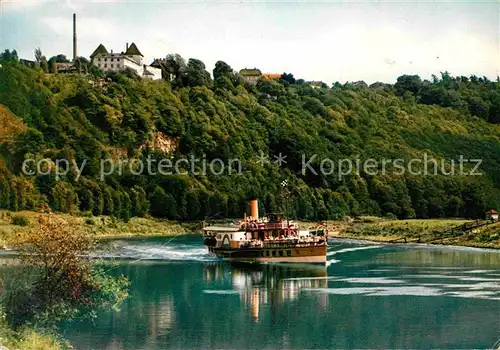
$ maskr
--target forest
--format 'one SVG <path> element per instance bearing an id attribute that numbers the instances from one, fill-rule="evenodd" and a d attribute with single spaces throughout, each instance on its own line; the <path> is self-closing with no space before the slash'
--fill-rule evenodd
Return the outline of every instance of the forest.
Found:
<path id="1" fill-rule="evenodd" d="M 446 71 L 428 81 L 416 75 L 401 75 L 394 84 L 357 82 L 313 84 L 286 72 L 278 79 L 260 78 L 256 84 L 248 83 L 224 61 L 218 61 L 210 74 L 202 60 L 191 58 L 186 61 L 179 55 L 168 55 L 163 62 L 164 80 L 152 81 L 142 79 L 130 71 L 105 74 L 81 57 L 77 62 L 82 74 L 57 74 L 54 63 L 66 59 L 62 54 L 47 60 L 39 51 L 35 66 L 24 65 L 14 51 L 6 50 L 0 57 L 0 210 L 47 210 L 84 215 L 110 215 L 127 221 L 134 216 L 151 216 L 183 221 L 242 217 L 249 199 L 258 197 L 261 213 L 285 211 L 289 217 L 305 220 L 340 219 L 345 216 L 375 215 L 401 219 L 454 217 L 483 218 L 486 210 L 500 206 L 500 81 L 474 76 L 453 76 Z M 101 177 L 101 160 L 144 160 L 149 157 L 173 161 L 193 157 L 211 159 L 240 159 L 241 174 L 190 172 L 168 174 L 139 173 L 130 168 Z M 390 164 L 386 172 L 354 171 L 342 177 L 303 170 L 303 156 L 317 155 L 310 165 L 319 169 L 321 158 L 335 161 L 376 159 L 380 165 L 384 159 L 422 159 L 425 155 L 443 163 L 446 170 L 424 175 L 396 172 Z M 80 175 L 72 168 L 64 175 L 45 171 L 31 176 L 22 169 L 26 159 L 45 160 L 44 164 L 54 164 L 59 158 L 86 165 Z M 482 160 L 477 176 L 450 171 L 460 158 Z M 280 165 L 272 161 L 281 153 L 287 162 Z M 263 165 L 258 162 L 257 155 L 264 155 L 271 160 Z M 473 163 L 464 163 L 464 170 L 473 171 Z M 417 162 L 416 168 L 428 166 Z"/>

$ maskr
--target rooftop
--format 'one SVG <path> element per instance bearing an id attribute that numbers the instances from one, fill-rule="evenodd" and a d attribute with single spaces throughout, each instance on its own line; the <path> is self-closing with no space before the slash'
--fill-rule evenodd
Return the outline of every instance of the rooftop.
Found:
<path id="1" fill-rule="evenodd" d="M 245 68 L 239 71 L 239 74 L 243 76 L 261 76 L 262 74 L 262 73 L 259 69 L 255 68 L 251 69 Z"/>
<path id="2" fill-rule="evenodd" d="M 108 52 L 104 45 L 103 44 L 99 44 L 99 45 L 96 49 L 90 56 L 91 58 L 99 54 L 108 54 Z"/>
<path id="3" fill-rule="evenodd" d="M 132 43 L 128 48 L 125 53 L 125 55 L 139 55 L 143 57 L 144 57 L 137 47 L 135 43 Z"/>

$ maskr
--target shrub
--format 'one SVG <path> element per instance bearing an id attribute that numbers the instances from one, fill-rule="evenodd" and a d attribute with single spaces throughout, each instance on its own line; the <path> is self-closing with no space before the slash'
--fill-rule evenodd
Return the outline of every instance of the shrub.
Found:
<path id="1" fill-rule="evenodd" d="M 4 307 L 7 321 L 15 328 L 28 324 L 38 327 L 49 328 L 54 327 L 58 321 L 76 318 L 96 318 L 97 311 L 116 309 L 127 296 L 128 281 L 122 277 L 115 278 L 106 275 L 96 262 L 88 257 L 96 242 L 87 232 L 70 226 L 65 222 L 53 217 L 41 215 L 37 225 L 27 233 L 26 245 L 21 248 L 20 255 L 20 262 L 23 268 L 23 272 L 16 276 L 16 286 L 12 289 L 6 288 Z"/>
<path id="2" fill-rule="evenodd" d="M 93 219 L 91 218 L 86 218 L 85 220 L 85 224 L 90 225 L 94 225 L 95 223 Z"/>
<path id="3" fill-rule="evenodd" d="M 390 212 L 389 212 L 385 214 L 384 218 L 390 220 L 396 220 L 398 219 L 396 215 Z"/>
<path id="4" fill-rule="evenodd" d="M 29 218 L 25 215 L 21 214 L 17 214 L 12 217 L 12 224 L 19 226 L 28 226 L 30 222 Z"/>

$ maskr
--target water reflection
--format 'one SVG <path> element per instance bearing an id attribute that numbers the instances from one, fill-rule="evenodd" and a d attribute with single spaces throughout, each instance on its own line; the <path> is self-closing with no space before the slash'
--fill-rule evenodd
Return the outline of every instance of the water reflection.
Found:
<path id="1" fill-rule="evenodd" d="M 306 265 L 296 266 L 273 264 L 266 265 L 215 263 L 204 264 L 204 279 L 208 282 L 225 282 L 231 285 L 234 290 L 222 290 L 206 289 L 204 293 L 221 294 L 230 294 L 237 293 L 246 307 L 250 312 L 252 318 L 255 322 L 259 321 L 260 310 L 262 305 L 276 305 L 299 298 L 299 293 L 302 289 L 321 288 L 326 288 L 328 284 L 327 270 L 325 266 L 310 266 Z M 325 309 L 328 305 L 328 295 L 318 295 L 317 307 Z"/>
<path id="2" fill-rule="evenodd" d="M 214 261 L 202 251 L 203 246 L 199 239 L 186 237 L 174 242 L 167 243 L 161 239 L 124 242 L 115 254 L 132 260 L 122 261 L 111 273 L 126 275 L 132 282 L 130 294 L 118 313 L 102 313 L 94 324 L 75 322 L 63 325 L 63 331 L 77 349 L 203 349 L 346 348 L 488 348 L 494 344 L 500 333 L 498 318 L 500 311 L 500 264 L 498 252 L 474 251 L 465 249 L 430 248 L 340 243 L 329 247 L 328 257 L 331 262 L 330 267 L 277 265 L 233 265 Z"/>

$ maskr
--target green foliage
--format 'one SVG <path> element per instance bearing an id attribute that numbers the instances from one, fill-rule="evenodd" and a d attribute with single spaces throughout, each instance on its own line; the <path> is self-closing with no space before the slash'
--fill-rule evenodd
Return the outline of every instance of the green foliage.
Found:
<path id="1" fill-rule="evenodd" d="M 12 224 L 19 226 L 28 226 L 30 222 L 29 218 L 25 215 L 21 214 L 17 214 L 12 216 Z"/>
<path id="2" fill-rule="evenodd" d="M 0 55 L 0 61 L 4 61 L 8 62 L 10 61 L 17 62 L 19 59 L 17 51 L 14 49 L 12 52 L 8 49 L 7 49 L 2 53 Z"/>
<path id="3" fill-rule="evenodd" d="M 103 84 L 89 84 L 88 76 L 52 75 L 17 64 L 10 51 L 2 56 L 0 74 L 0 102 L 24 122 L 25 128 L 11 145 L 0 147 L 6 166 L 0 169 L 0 208 L 16 210 L 39 206 L 45 202 L 54 210 L 65 212 L 90 212 L 94 215 L 110 215 L 125 220 L 133 216 L 152 215 L 169 219 L 196 220 L 214 216 L 241 216 L 247 209 L 246 202 L 253 197 L 259 198 L 264 212 L 285 210 L 279 184 L 286 177 L 292 188 L 300 188 L 290 199 L 288 215 L 309 220 L 338 219 L 347 216 L 391 214 L 399 218 L 482 217 L 487 208 L 500 208 L 500 131 L 497 124 L 500 120 L 500 83 L 477 77 L 451 77 L 447 72 L 429 82 L 414 75 L 404 75 L 394 84 L 375 83 L 369 87 L 363 82 L 313 86 L 284 72 L 279 80 L 261 78 L 256 85 L 244 83 L 226 62 L 218 61 L 213 70 L 213 82 L 202 61 L 195 59 L 184 60 L 180 55 L 170 55 L 160 62 L 166 81 L 145 81 L 125 72 L 111 75 Z M 131 174 L 129 170 L 117 171 L 100 181 L 100 161 L 104 158 L 146 160 L 148 156 L 158 159 L 205 158 L 208 164 L 213 158 L 220 158 L 227 164 L 230 159 L 240 159 L 243 174 L 195 175 L 204 169 L 201 161 L 188 170 L 188 175 Z M 439 172 L 427 176 L 395 173 L 395 166 L 389 165 L 383 174 L 380 165 L 383 159 L 422 159 L 424 154 L 441 162 L 448 171 L 461 155 L 466 159 L 483 159 L 480 176 L 445 175 Z M 78 181 L 74 169 L 58 179 L 53 173 L 42 175 L 23 183 L 19 182 L 22 162 L 28 154 L 38 159 L 67 158 L 85 166 Z M 318 171 L 323 159 L 337 161 L 347 159 L 364 161 L 370 157 L 379 163 L 377 176 L 357 170 L 348 176 L 317 174 L 303 168 L 303 157 L 308 158 L 317 155 L 310 165 Z M 280 167 L 271 162 L 262 167 L 254 162 L 261 153 L 270 157 L 283 153 L 287 163 Z M 169 152 L 154 146 L 158 138 L 174 146 Z M 81 59 L 81 69 L 94 69 Z M 473 164 L 465 163 L 464 171 L 472 170 Z M 63 61 L 64 57 L 55 56 L 50 62 Z M 422 170 L 425 164 L 415 164 L 415 170 Z"/>
<path id="4" fill-rule="evenodd" d="M 120 303 L 127 297 L 128 281 L 122 277 L 116 278 L 107 275 L 102 267 L 87 256 L 96 243 L 88 234 L 48 216 L 40 216 L 38 225 L 28 232 L 25 241 L 21 249 L 20 262 L 24 269 L 13 281 L 7 282 L 6 294 L 2 296 L 7 321 L 13 328 L 17 329 L 22 326 L 29 325 L 41 328 L 53 328 L 62 320 L 70 320 L 76 317 L 83 318 L 97 318 L 97 312 L 104 310 L 116 310 Z"/>

